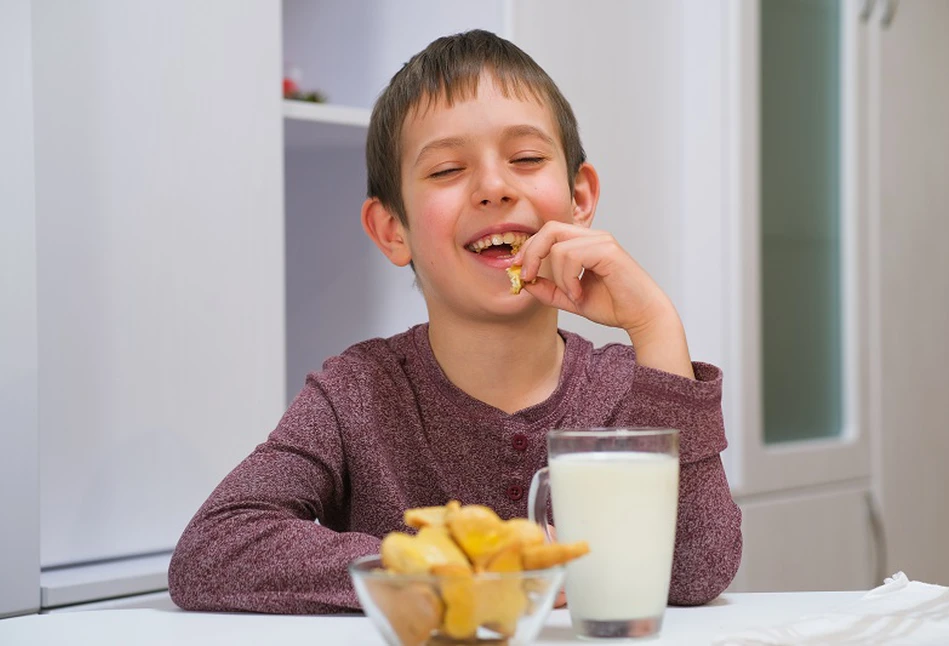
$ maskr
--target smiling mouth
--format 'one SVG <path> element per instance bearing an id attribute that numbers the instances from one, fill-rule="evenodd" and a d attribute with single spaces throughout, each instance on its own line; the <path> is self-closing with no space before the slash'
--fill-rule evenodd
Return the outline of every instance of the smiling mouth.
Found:
<path id="1" fill-rule="evenodd" d="M 506 257 L 515 255 L 519 249 L 527 240 L 530 236 L 526 233 L 509 231 L 502 234 L 491 234 L 483 237 L 473 242 L 466 246 L 468 250 L 478 254 L 488 255 L 494 257 Z"/>

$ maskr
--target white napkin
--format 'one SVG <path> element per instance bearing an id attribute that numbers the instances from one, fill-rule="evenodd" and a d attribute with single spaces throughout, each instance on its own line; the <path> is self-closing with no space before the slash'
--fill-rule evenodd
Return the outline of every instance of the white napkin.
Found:
<path id="1" fill-rule="evenodd" d="M 885 584 L 870 591 L 858 601 L 826 613 L 806 617 L 780 626 L 751 629 L 734 634 L 720 637 L 713 642 L 714 646 L 792 646 L 827 644 L 894 645 L 905 646 L 926 645 L 949 646 L 949 587 L 908 580 L 902 571 L 885 580 Z"/>

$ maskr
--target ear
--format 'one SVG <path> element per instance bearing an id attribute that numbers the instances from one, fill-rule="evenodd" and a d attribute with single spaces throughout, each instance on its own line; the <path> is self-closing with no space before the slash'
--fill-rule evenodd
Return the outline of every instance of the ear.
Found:
<path id="1" fill-rule="evenodd" d="M 362 226 L 369 237 L 393 264 L 401 267 L 409 264 L 413 258 L 407 240 L 406 229 L 396 215 L 383 205 L 378 198 L 368 198 L 363 205 L 361 213 Z"/>
<path id="2" fill-rule="evenodd" d="M 577 173 L 574 183 L 573 206 L 573 223 L 589 228 L 592 223 L 600 193 L 600 184 L 597 172 L 591 164 L 583 163 Z"/>

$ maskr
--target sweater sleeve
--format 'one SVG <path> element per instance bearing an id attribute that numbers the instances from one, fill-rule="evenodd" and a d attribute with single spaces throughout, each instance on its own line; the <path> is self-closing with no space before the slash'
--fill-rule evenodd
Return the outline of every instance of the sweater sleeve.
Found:
<path id="1" fill-rule="evenodd" d="M 676 538 L 669 598 L 671 605 L 697 605 L 707 603 L 723 592 L 732 581 L 740 565 L 742 546 L 741 511 L 732 498 L 719 453 L 727 447 L 721 407 L 722 375 L 719 368 L 696 361 L 693 366 L 696 379 L 692 380 L 643 366 L 636 366 L 632 393 L 650 425 L 671 427 L 680 430 L 680 481 Z"/>
<path id="2" fill-rule="evenodd" d="M 321 389 L 312 376 L 265 443 L 261 444 L 222 481 L 187 526 L 176 547 L 169 568 L 169 590 L 174 603 L 187 610 L 242 611 L 277 613 L 329 613 L 351 611 L 359 608 L 346 567 L 352 559 L 379 551 L 380 540 L 372 535 L 329 530 L 344 504 L 346 481 L 344 453 L 335 412 Z"/>

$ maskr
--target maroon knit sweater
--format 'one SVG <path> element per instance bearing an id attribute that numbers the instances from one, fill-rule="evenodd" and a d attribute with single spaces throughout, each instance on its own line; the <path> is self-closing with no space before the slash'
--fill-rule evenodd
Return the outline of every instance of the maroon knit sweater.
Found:
<path id="1" fill-rule="evenodd" d="M 721 372 L 713 366 L 694 362 L 695 381 L 636 364 L 632 347 L 615 343 L 596 350 L 588 340 L 562 330 L 565 348 L 560 384 L 548 400 L 510 415 L 467 395 L 446 379 L 430 348 L 427 324 L 391 338 L 366 341 L 325 362 L 323 372 L 311 374 L 274 432 L 222 481 L 185 529 L 170 563 L 169 583 L 172 600 L 184 609 L 284 613 L 333 613 L 359 609 L 346 567 L 353 558 L 378 552 L 382 535 L 404 528 L 403 511 L 409 507 L 441 505 L 450 499 L 491 506 L 504 518 L 527 515 L 527 489 L 534 472 L 547 464 L 545 434 L 554 427 L 661 426 L 680 429 L 680 489 L 676 542 L 669 602 L 684 605 L 703 604 L 724 591 L 738 569 L 741 553 L 741 513 L 731 497 L 719 454 L 726 446 L 721 409 Z"/>

